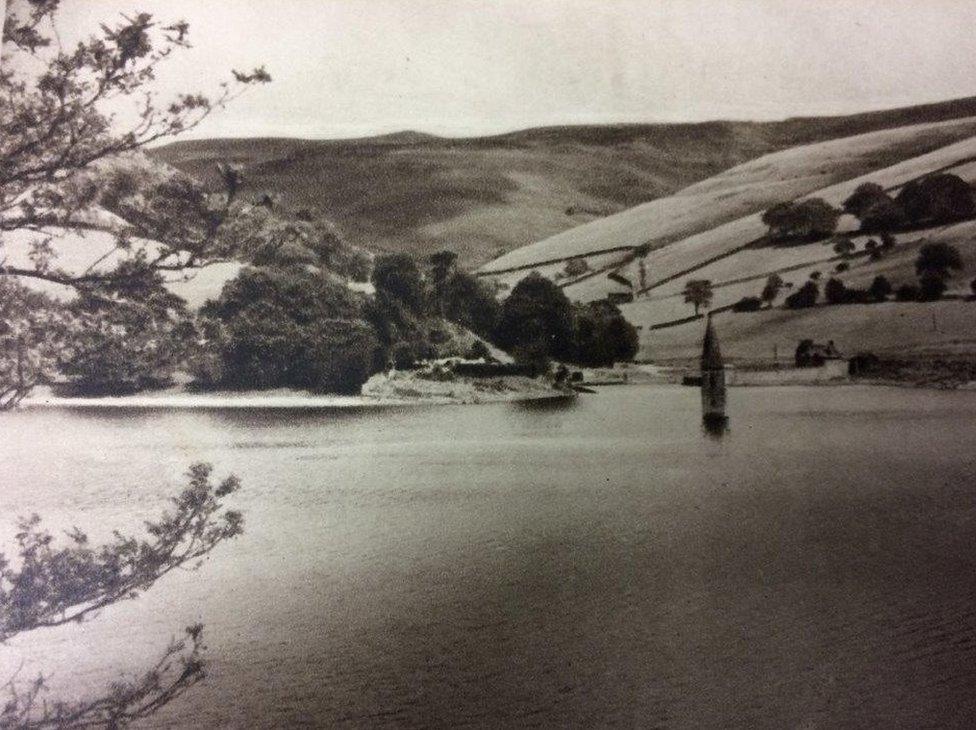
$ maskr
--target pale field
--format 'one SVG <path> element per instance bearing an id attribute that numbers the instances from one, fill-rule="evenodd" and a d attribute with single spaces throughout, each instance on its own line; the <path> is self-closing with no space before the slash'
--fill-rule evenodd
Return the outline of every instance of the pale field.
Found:
<path id="1" fill-rule="evenodd" d="M 509 253 L 482 267 L 485 272 L 528 266 L 538 261 L 589 254 L 613 247 L 649 245 L 654 249 L 674 243 L 763 210 L 771 204 L 808 195 L 847 180 L 860 177 L 900 159 L 916 157 L 921 160 L 930 156 L 918 154 L 942 144 L 924 164 L 938 166 L 973 153 L 972 144 L 955 149 L 955 144 L 976 134 L 976 117 L 961 120 L 908 126 L 792 148 L 735 167 L 677 193 L 571 229 Z"/>
<path id="2" fill-rule="evenodd" d="M 762 276 L 789 268 L 794 268 L 830 255 L 820 243 L 792 247 L 737 250 L 762 236 L 766 229 L 759 214 L 754 214 L 672 243 L 649 253 L 644 260 L 650 282 L 666 282 L 651 289 L 651 301 L 655 301 L 658 293 L 672 295 L 681 290 L 688 279 L 711 279 L 714 283 Z M 937 150 L 817 191 L 816 195 L 838 206 L 863 182 L 876 182 L 888 188 L 896 187 L 929 172 L 976 155 L 976 136 Z M 644 317 L 645 322 L 661 323 L 681 317 L 671 299 L 661 299 L 659 305 L 648 305 Z M 575 286 L 566 287 L 569 298 L 584 301 L 601 298 L 601 284 L 605 279 L 597 277 L 586 283 L 586 290 L 578 290 Z M 976 181 L 976 163 L 966 163 L 952 170 L 969 183 Z M 742 289 L 733 287 L 716 298 L 713 306 L 718 307 L 733 303 L 740 296 L 727 300 Z M 855 223 L 851 216 L 844 216 L 839 230 L 853 232 Z M 637 264 L 633 261 L 620 271 L 633 280 Z M 855 242 L 861 247 L 867 238 L 855 236 Z M 917 234 L 903 234 L 902 239 L 918 238 Z M 723 256 L 728 257 L 709 264 L 708 260 Z M 611 288 L 604 286 L 605 291 L 617 290 L 614 283 Z"/>
<path id="3" fill-rule="evenodd" d="M 888 356 L 937 355 L 971 355 L 976 353 L 976 302 L 960 299 L 925 303 L 888 302 L 880 304 L 821 306 L 800 310 L 774 309 L 751 313 L 725 312 L 715 315 L 714 320 L 724 356 L 732 362 L 743 361 L 772 360 L 775 353 L 782 362 L 790 359 L 799 340 L 809 338 L 819 342 L 834 341 L 843 355 L 849 356 L 865 350 Z M 641 332 L 641 351 L 638 358 L 665 362 L 673 360 L 691 361 L 700 355 L 703 326 L 701 319 L 693 322 L 662 329 Z"/>
<path id="4" fill-rule="evenodd" d="M 791 256 L 799 258 L 804 249 L 809 259 L 798 268 L 789 271 L 779 270 L 781 278 L 793 287 L 783 289 L 775 304 L 780 308 L 786 296 L 804 283 L 814 271 L 820 272 L 821 297 L 827 279 L 834 276 L 850 287 L 866 289 L 877 275 L 884 275 L 895 288 L 902 284 L 913 284 L 917 281 L 914 266 L 920 248 L 927 243 L 945 242 L 959 249 L 963 262 L 963 271 L 954 273 L 947 295 L 965 297 L 970 293 L 969 282 L 976 273 L 976 221 L 968 221 L 959 224 L 900 234 L 896 237 L 896 245 L 880 261 L 872 261 L 865 257 L 848 260 L 849 270 L 838 274 L 834 268 L 842 261 L 834 256 L 829 262 L 815 257 L 833 257 L 832 249 L 822 244 L 811 244 L 793 249 L 760 249 L 747 251 L 704 268 L 691 278 L 712 278 L 714 294 L 711 307 L 715 309 L 730 306 L 743 297 L 760 295 L 769 271 L 759 268 L 758 260 L 750 270 L 757 274 L 741 282 L 729 274 L 741 273 L 732 263 L 743 257 L 745 262 L 768 255 L 777 264 L 791 261 Z M 644 328 L 686 318 L 693 314 L 693 306 L 684 302 L 681 292 L 686 281 L 682 278 L 653 290 L 633 303 L 620 306 L 621 310 L 631 322 Z M 885 318 L 892 310 L 881 308 L 871 314 L 883 332 Z M 864 309 L 864 305 L 847 305 L 829 308 L 849 313 Z M 721 317 L 748 318 L 756 313 L 723 313 Z M 854 238 L 858 250 L 862 250 L 867 236 Z M 799 318 L 801 310 L 783 311 L 789 317 Z M 684 325 L 678 325 L 669 329 L 679 329 Z"/>

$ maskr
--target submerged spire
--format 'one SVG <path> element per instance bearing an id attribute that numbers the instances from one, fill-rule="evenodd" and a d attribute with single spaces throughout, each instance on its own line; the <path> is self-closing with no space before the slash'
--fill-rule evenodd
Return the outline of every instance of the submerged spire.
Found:
<path id="1" fill-rule="evenodd" d="M 701 370 L 716 370 L 725 368 L 717 336 L 714 330 L 711 319 L 711 312 L 706 317 L 706 328 L 703 343 L 701 359 Z"/>

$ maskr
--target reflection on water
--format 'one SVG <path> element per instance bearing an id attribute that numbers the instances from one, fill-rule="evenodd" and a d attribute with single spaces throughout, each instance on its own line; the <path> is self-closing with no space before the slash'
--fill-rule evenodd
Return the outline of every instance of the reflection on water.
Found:
<path id="1" fill-rule="evenodd" d="M 730 393 L 736 436 L 718 441 L 702 430 L 698 391 L 674 387 L 615 387 L 566 403 L 348 411 L 28 411 L 1 421 L 0 540 L 11 538 L 13 516 L 38 511 L 55 527 L 80 526 L 99 538 L 158 513 L 192 461 L 212 461 L 219 476 L 233 470 L 245 483 L 238 500 L 247 520 L 245 536 L 218 551 L 200 572 L 169 576 L 146 596 L 105 612 L 97 621 L 12 642 L 0 652 L 0 670 L 56 668 L 53 684 L 62 692 L 85 692 L 146 664 L 184 624 L 205 621 L 212 665 L 209 680 L 158 718 L 161 725 L 282 727 L 295 725 L 544 726 L 965 726 L 976 710 L 976 495 L 972 478 L 976 462 L 976 394 L 859 388 L 741 389 Z"/>

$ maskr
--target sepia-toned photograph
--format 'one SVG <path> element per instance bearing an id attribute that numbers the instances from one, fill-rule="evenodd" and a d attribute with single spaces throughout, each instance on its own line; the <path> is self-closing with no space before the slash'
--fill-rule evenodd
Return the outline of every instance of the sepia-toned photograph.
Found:
<path id="1" fill-rule="evenodd" d="M 935 0 L 0 0 L 0 730 L 159 728 L 972 728 L 976 712 L 976 1 Z"/>

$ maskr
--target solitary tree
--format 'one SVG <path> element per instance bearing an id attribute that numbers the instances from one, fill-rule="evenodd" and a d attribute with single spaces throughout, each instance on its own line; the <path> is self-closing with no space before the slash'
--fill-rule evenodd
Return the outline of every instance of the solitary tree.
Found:
<path id="1" fill-rule="evenodd" d="M 921 298 L 927 300 L 933 300 L 941 297 L 947 287 L 947 282 L 953 270 L 961 270 L 963 266 L 962 259 L 957 248 L 949 244 L 940 242 L 927 244 L 921 248 L 915 263 L 916 272 L 919 278 L 919 285 Z"/>
<path id="2" fill-rule="evenodd" d="M 893 287 L 887 278 L 882 275 L 878 275 L 873 280 L 868 290 L 868 296 L 873 300 L 877 302 L 884 302 L 893 293 Z"/>
<path id="3" fill-rule="evenodd" d="M 773 273 L 768 276 L 761 294 L 761 300 L 769 306 L 772 305 L 784 285 L 782 278 L 777 274 Z"/>
<path id="4" fill-rule="evenodd" d="M 961 257 L 957 248 L 949 244 L 939 242 L 924 245 L 920 250 L 915 265 L 916 273 L 920 275 L 926 272 L 932 272 L 948 275 L 949 270 L 961 270 L 963 265 Z"/>
<path id="5" fill-rule="evenodd" d="M 698 316 L 701 307 L 709 307 L 713 298 L 713 290 L 711 280 L 700 280 L 694 279 L 686 282 L 683 292 L 684 301 L 693 305 L 696 317 Z"/>
<path id="6" fill-rule="evenodd" d="M 867 251 L 870 259 L 874 261 L 880 260 L 883 256 L 883 250 L 875 239 L 870 239 L 865 244 L 865 251 Z"/>
<path id="7" fill-rule="evenodd" d="M 842 281 L 832 276 L 826 283 L 824 290 L 824 294 L 826 301 L 830 304 L 842 304 L 849 301 L 848 290 Z"/>

